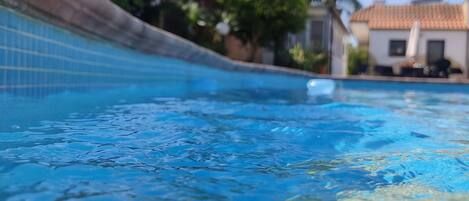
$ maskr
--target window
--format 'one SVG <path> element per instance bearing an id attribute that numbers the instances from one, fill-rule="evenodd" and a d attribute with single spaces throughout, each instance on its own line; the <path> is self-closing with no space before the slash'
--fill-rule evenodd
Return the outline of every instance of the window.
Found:
<path id="1" fill-rule="evenodd" d="M 428 41 L 427 42 L 427 64 L 431 65 L 440 60 L 444 58 L 445 45 L 445 41 L 441 40 L 430 40 Z"/>
<path id="2" fill-rule="evenodd" d="M 315 50 L 322 50 L 323 48 L 323 21 L 311 21 L 311 28 L 310 35 L 311 47 Z"/>
<path id="3" fill-rule="evenodd" d="M 405 56 L 406 52 L 406 41 L 404 40 L 391 40 L 389 46 L 389 56 Z"/>

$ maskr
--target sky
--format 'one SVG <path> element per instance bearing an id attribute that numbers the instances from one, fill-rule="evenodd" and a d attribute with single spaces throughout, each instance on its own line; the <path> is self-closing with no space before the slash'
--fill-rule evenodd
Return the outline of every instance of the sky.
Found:
<path id="1" fill-rule="evenodd" d="M 386 3 L 391 4 L 405 4 L 410 2 L 410 0 L 386 0 Z M 360 2 L 364 5 L 362 6 L 366 7 L 370 5 L 375 1 L 373 0 L 360 0 Z M 461 3 L 465 0 L 444 0 L 444 2 L 453 3 Z"/>

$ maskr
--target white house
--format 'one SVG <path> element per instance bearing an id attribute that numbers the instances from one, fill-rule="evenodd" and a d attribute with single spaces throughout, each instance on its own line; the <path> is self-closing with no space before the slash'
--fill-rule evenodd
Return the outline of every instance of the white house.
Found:
<path id="1" fill-rule="evenodd" d="M 469 42 L 469 5 L 467 0 L 462 4 L 450 4 L 438 3 L 424 4 L 394 5 L 376 4 L 352 14 L 350 27 L 353 34 L 357 37 L 359 46 L 368 48 L 370 66 L 392 66 L 397 64 L 406 60 L 405 55 L 411 27 L 416 21 L 420 22 L 420 32 L 418 41 L 416 61 L 422 64 L 430 64 L 444 57 L 450 60 L 453 68 L 460 68 L 466 76 L 468 75 L 469 51 L 468 52 Z"/>
<path id="2" fill-rule="evenodd" d="M 344 23 L 346 27 L 349 27 L 349 22 L 352 15 L 355 11 L 361 8 L 361 5 L 359 0 L 336 0 L 336 9 L 339 11 L 341 18 Z"/>
<path id="3" fill-rule="evenodd" d="M 296 34 L 289 34 L 287 42 L 287 47 L 290 48 L 299 43 L 303 47 L 327 53 L 329 57 L 329 68 L 327 73 L 335 75 L 345 76 L 347 73 L 347 61 L 346 46 L 348 42 L 349 32 L 342 19 L 338 10 L 326 7 L 323 0 L 311 0 L 310 7 L 308 13 L 308 18 L 305 24 L 305 28 L 303 32 Z"/>

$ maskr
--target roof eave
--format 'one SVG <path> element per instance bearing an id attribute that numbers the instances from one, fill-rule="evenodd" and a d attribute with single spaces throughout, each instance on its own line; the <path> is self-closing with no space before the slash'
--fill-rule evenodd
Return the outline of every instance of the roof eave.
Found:
<path id="1" fill-rule="evenodd" d="M 350 30 L 346 27 L 340 16 L 339 12 L 335 8 L 331 8 L 330 10 L 332 14 L 332 16 L 337 19 L 341 27 L 346 33 L 348 35 L 352 34 L 351 33 Z"/>
<path id="2" fill-rule="evenodd" d="M 469 28 L 459 29 L 435 29 L 423 28 L 420 30 L 425 31 L 468 31 L 469 29 Z M 408 28 L 378 28 L 370 27 L 370 30 L 381 30 L 398 31 L 407 31 L 411 29 L 410 27 Z"/>

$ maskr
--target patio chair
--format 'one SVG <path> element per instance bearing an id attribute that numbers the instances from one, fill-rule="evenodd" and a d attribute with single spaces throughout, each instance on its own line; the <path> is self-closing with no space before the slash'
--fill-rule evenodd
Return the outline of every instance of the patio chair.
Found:
<path id="1" fill-rule="evenodd" d="M 451 64 L 451 63 L 448 59 L 442 58 L 434 63 L 434 67 L 432 70 L 432 77 L 441 77 L 448 78 L 449 76 L 449 72 Z"/>

